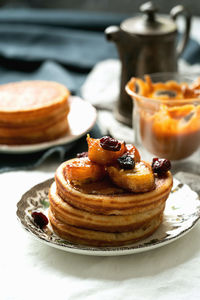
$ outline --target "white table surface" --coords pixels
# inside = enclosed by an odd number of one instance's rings
[[[16,204],[23,193],[34,185],[52,176],[58,164],[50,160],[34,171],[22,171],[5,173],[0,175],[1,198],[1,216],[0,220],[1,232],[0,263],[1,286],[0,291],[0,299],[13,300],[57,299],[62,300],[67,299],[74,300],[113,299],[117,300],[126,299],[157,299],[161,300],[168,299],[199,299],[200,289],[200,223],[190,232],[178,240],[165,246],[147,252],[125,256],[103,257],[86,256],[65,252],[46,245],[35,239],[23,230],[16,217]]]

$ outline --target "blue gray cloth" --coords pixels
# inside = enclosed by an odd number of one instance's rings
[[[13,81],[41,79],[57,81],[67,86],[73,94],[80,95],[80,88],[89,72],[97,62],[110,58],[117,58],[117,52],[113,43],[107,42],[104,33],[105,28],[110,25],[118,25],[129,15],[87,13],[83,12],[67,11],[35,10],[28,10],[22,9],[8,10],[2,9],[0,12],[0,83],[5,83]],[[69,144],[29,154],[0,154],[0,172],[17,169],[32,168],[38,165],[51,155],[55,155],[59,161],[66,159],[73,156],[78,152],[86,150],[87,145],[84,137],[77,141]],[[187,48],[183,56],[186,61],[192,64],[200,62],[200,49],[199,45],[196,41],[190,40]],[[92,137],[98,137],[102,134],[96,124],[91,133]]]
[[[8,154],[4,153],[0,154],[0,173],[15,170],[19,170],[30,169],[38,166],[48,158],[52,156],[59,163],[65,160],[75,157],[77,153],[85,152],[87,150],[86,135],[79,139],[79,140],[66,145],[56,146],[46,150],[31,153],[23,154]],[[93,129],[89,132],[92,137],[97,138],[101,137],[101,132],[96,124]]]

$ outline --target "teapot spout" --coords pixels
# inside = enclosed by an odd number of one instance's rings
[[[135,34],[130,34],[124,31],[118,26],[110,26],[105,29],[105,34],[108,41],[112,41],[118,43],[122,45],[125,41],[133,42],[133,40],[137,39],[137,36],[133,35]]]
[[[121,29],[117,26],[110,26],[105,29],[105,33],[107,40],[111,41],[116,42],[119,40]]]

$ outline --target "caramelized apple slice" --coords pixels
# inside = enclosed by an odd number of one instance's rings
[[[106,150],[102,147],[100,142],[101,140],[102,139],[98,139],[90,138],[88,135],[87,139],[88,147],[88,156],[91,161],[97,163],[101,165],[110,165],[116,162],[117,159],[124,154],[126,150],[125,143],[123,142],[119,142],[120,144],[119,150]]]
[[[131,144],[126,144],[125,148],[126,148],[125,154],[126,152],[127,154],[132,156],[133,157],[135,162],[140,162],[140,156],[139,152],[135,146]]]
[[[152,190],[154,187],[154,175],[151,167],[148,163],[141,161],[142,162],[137,162],[136,161],[135,166],[132,170],[128,170],[120,169],[120,167],[116,166],[111,166],[107,167],[107,169],[109,176],[114,183],[118,186],[130,191],[137,193],[142,192],[146,192]]]
[[[66,180],[72,181],[76,183],[84,183],[96,181],[100,180],[105,176],[106,172],[104,167],[95,163],[91,162],[88,157],[84,157],[82,158],[77,158],[72,160],[66,165],[64,173]]]

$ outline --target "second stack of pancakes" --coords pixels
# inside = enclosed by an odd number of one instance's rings
[[[61,137],[67,134],[69,129],[68,116],[70,108],[69,101],[69,90],[64,86],[56,82],[37,80],[29,81],[13,82],[6,84],[0,85],[0,144],[7,145],[27,145],[50,141]]]

